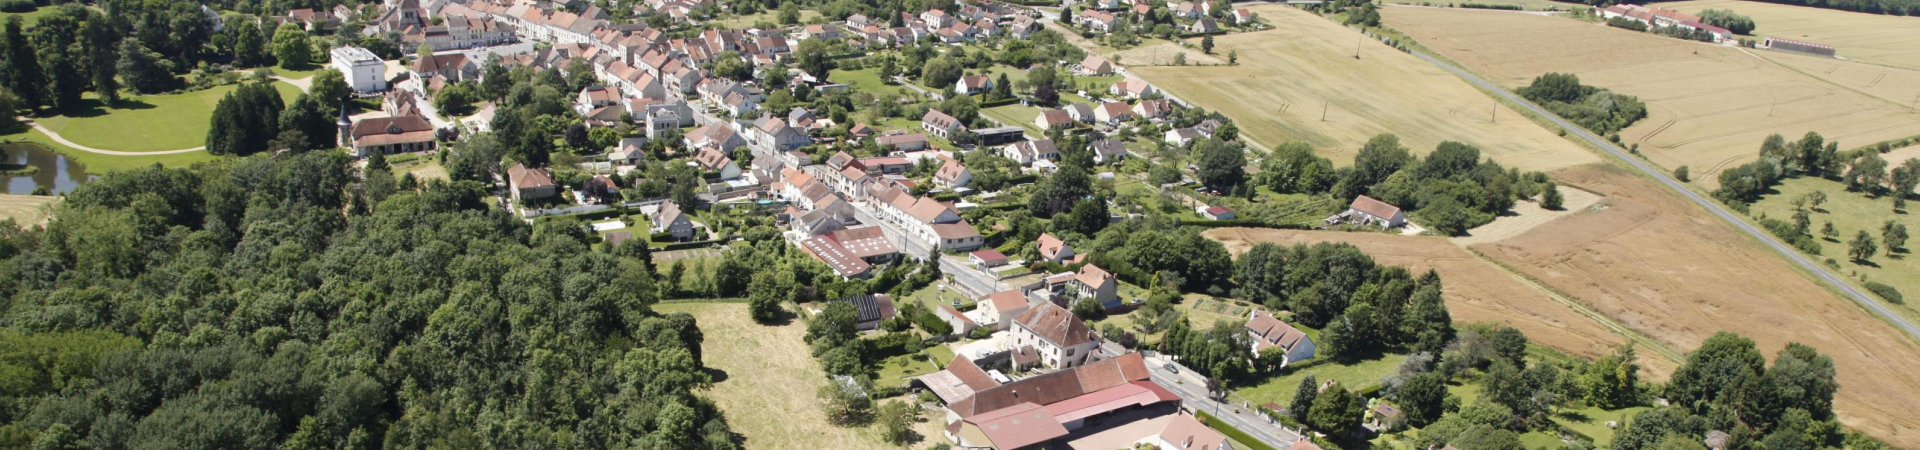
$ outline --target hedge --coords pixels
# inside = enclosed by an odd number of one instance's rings
[[[1195,226],[1212,228],[1217,227],[1249,227],[1279,229],[1304,230],[1313,228],[1309,225],[1295,223],[1291,224],[1283,223],[1269,223],[1254,219],[1213,220],[1199,219],[1181,219],[1181,226]]]
[[[706,241],[697,241],[677,243],[668,244],[659,249],[661,251],[668,251],[710,247],[721,243],[723,241],[715,240],[708,240]]]
[[[1895,288],[1891,286],[1875,282],[1870,281],[1865,283],[1865,287],[1879,296],[1894,304],[1904,304],[1903,295]]]
[[[1208,413],[1196,409],[1195,414],[1208,427],[1220,432],[1232,440],[1246,445],[1251,450],[1277,450],[1276,448],[1229,425]]]

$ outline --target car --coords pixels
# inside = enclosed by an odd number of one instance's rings
[[[1173,373],[1178,374],[1179,372],[1178,366],[1173,363],[1167,363],[1162,367],[1169,372]]]

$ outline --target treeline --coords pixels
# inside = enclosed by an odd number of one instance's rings
[[[1712,192],[1715,197],[1742,210],[1787,177],[1798,176],[1812,176],[1842,181],[1849,190],[1875,196],[1890,195],[1894,197],[1896,209],[1902,208],[1920,182],[1920,159],[1910,159],[1895,167],[1881,156],[1882,149],[1870,148],[1847,152],[1841,152],[1837,141],[1829,141],[1817,132],[1809,132],[1799,140],[1790,142],[1778,134],[1770,135],[1762,142],[1758,160],[1721,171],[1717,178],[1721,186]]]
[[[1908,16],[1915,15],[1920,15],[1920,0],[1760,0],[1772,3],[1859,12]],[[1605,2],[1598,0],[1587,0],[1587,4],[1594,5],[1600,5],[1612,2]]]
[[[1738,14],[1732,10],[1712,9],[1702,10],[1699,15],[1703,23],[1724,28],[1736,34],[1749,35],[1756,29],[1756,24],[1750,17]]]
[[[712,403],[692,393],[712,383],[699,353],[703,335],[689,314],[655,314],[653,280],[641,258],[594,250],[577,234],[527,224],[489,207],[486,186],[473,182],[395,183],[385,170],[360,177],[342,152],[313,152],[224,160],[187,169],[146,168],[107,175],[73,190],[47,227],[0,233],[0,296],[8,302],[0,328],[0,446],[15,448],[209,448],[233,449],[542,447],[715,449],[738,448],[739,441]]]
[[[1572,74],[1549,73],[1537,77],[1530,85],[1516,90],[1520,95],[1581,126],[1604,135],[1612,135],[1647,116],[1646,106],[1635,97],[1613,93],[1606,89],[1581,84],[1577,76]]]
[[[1395,135],[1383,134],[1372,138],[1359,150],[1353,166],[1335,169],[1331,161],[1315,154],[1310,146],[1300,143],[1282,144],[1261,162],[1261,172],[1254,181],[1279,193],[1329,194],[1344,203],[1364,194],[1411,212],[1421,225],[1442,233],[1456,235],[1470,228],[1492,221],[1495,216],[1510,209],[1517,200],[1540,196],[1543,207],[1558,208],[1559,197],[1552,183],[1543,172],[1521,172],[1516,168],[1507,168],[1489,159],[1482,161],[1478,147],[1456,142],[1443,142],[1424,159],[1412,154]]]

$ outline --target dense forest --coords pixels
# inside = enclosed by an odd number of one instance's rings
[[[363,179],[340,152],[319,152],[226,160],[190,169],[150,168],[112,174],[74,190],[45,228],[0,227],[0,297],[6,300],[0,330],[0,447],[142,449],[481,448],[485,447],[707,449],[737,448],[739,440],[710,402],[690,392],[713,381],[700,359],[701,332],[687,314],[654,314],[655,291],[645,258],[595,250],[578,233],[525,223],[489,208],[484,186],[472,181],[420,184],[378,171]]]

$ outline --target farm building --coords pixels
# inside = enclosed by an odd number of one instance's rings
[[[1400,208],[1360,194],[1351,204],[1348,210],[1329,217],[1324,221],[1330,224],[1346,222],[1376,225],[1386,228],[1398,227],[1405,224],[1405,214]]]
[[[1608,19],[1623,18],[1646,24],[1651,27],[1675,27],[1693,30],[1702,30],[1712,34],[1716,42],[1732,38],[1733,33],[1725,28],[1704,24],[1699,16],[1666,9],[1630,4],[1620,4],[1602,8],[1595,8],[1601,17]]]
[[[1763,41],[1763,46],[1770,49],[1832,57],[1836,55],[1836,51],[1834,47],[1821,44],[1768,37]]]

